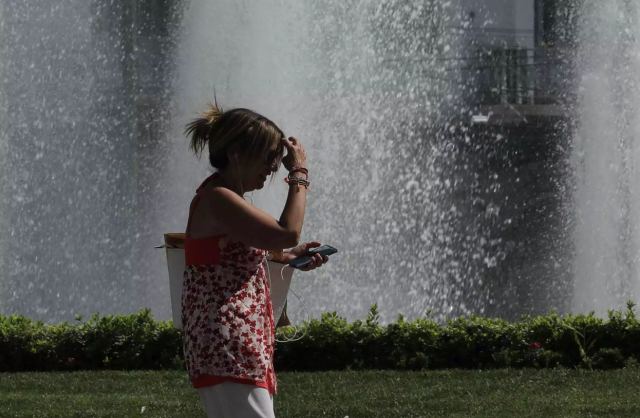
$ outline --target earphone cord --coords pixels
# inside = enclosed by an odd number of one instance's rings
[[[294,333],[289,337],[283,340],[275,339],[276,342],[285,343],[292,342],[300,340],[306,336],[306,329],[304,329],[301,332],[297,326],[289,325],[294,329]],[[300,303],[301,308],[304,312],[304,316],[307,323],[310,319],[309,314],[305,306],[306,304],[303,298],[299,295],[289,286],[289,292],[293,293],[296,297]],[[267,269],[267,274],[270,290],[271,288],[271,281],[269,263],[266,263]],[[285,268],[290,267],[289,265],[285,264],[282,268],[280,272],[280,279],[284,281],[283,273]]]

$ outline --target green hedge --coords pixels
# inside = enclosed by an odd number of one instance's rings
[[[0,371],[59,370],[94,369],[156,369],[182,367],[181,333],[173,328],[170,321],[154,321],[148,309],[131,315],[105,316],[94,315],[88,321],[74,324],[65,323],[54,325],[45,324],[20,316],[0,316]]]
[[[610,311],[606,320],[597,317],[593,314],[561,316],[557,314],[523,318],[517,322],[473,316],[451,320],[442,326],[428,319],[419,319],[409,322],[400,317],[396,322],[385,326],[379,325],[376,307],[372,307],[367,320],[348,323],[334,313],[324,314],[320,320],[312,320],[305,326],[307,334],[302,340],[278,345],[276,360],[278,370],[315,370],[351,368],[414,369],[526,367],[553,367],[557,366],[595,368],[605,369],[623,367],[640,359],[640,324],[635,316],[633,303],[629,301],[626,312]],[[280,330],[281,336],[292,331]]]
[[[442,325],[426,318],[407,322],[401,316],[395,323],[380,325],[375,304],[371,309],[366,320],[349,323],[335,313],[326,313],[320,318],[304,323],[297,331],[304,333],[304,339],[278,344],[276,354],[276,370],[379,369],[412,369],[526,367],[553,367],[618,368],[637,363],[640,358],[640,324],[635,315],[633,302],[629,302],[626,311],[610,311],[606,320],[592,315],[561,315],[555,314],[522,318],[518,323],[476,316],[453,319]],[[147,309],[131,315],[107,316],[94,315],[88,321],[50,325],[20,316],[0,316],[0,371],[103,369],[154,369],[183,367],[181,335],[169,321],[155,321]],[[295,329],[291,327],[278,329],[278,339],[285,340],[293,336]]]

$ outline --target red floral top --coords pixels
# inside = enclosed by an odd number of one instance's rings
[[[247,246],[240,242],[231,241],[221,236],[199,239],[185,238],[186,268],[184,274],[182,298],[183,343],[187,369],[194,388],[208,386],[227,381],[251,384],[266,388],[272,395],[277,389],[273,360],[275,337],[275,328],[268,282],[264,264],[267,251]],[[199,187],[193,200],[198,199],[205,184],[215,176],[215,173]]]

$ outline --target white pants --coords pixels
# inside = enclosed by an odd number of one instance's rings
[[[275,418],[273,406],[273,399],[267,389],[257,387],[253,385],[230,382],[225,382],[211,386],[203,387],[197,389],[199,394],[208,418]]]

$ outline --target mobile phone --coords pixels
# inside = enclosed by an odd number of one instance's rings
[[[322,246],[312,248],[307,251],[307,255],[300,256],[291,261],[289,265],[294,268],[300,268],[304,267],[309,264],[312,260],[312,256],[316,254],[327,256],[337,253],[338,251],[337,249],[329,245],[320,245]]]

